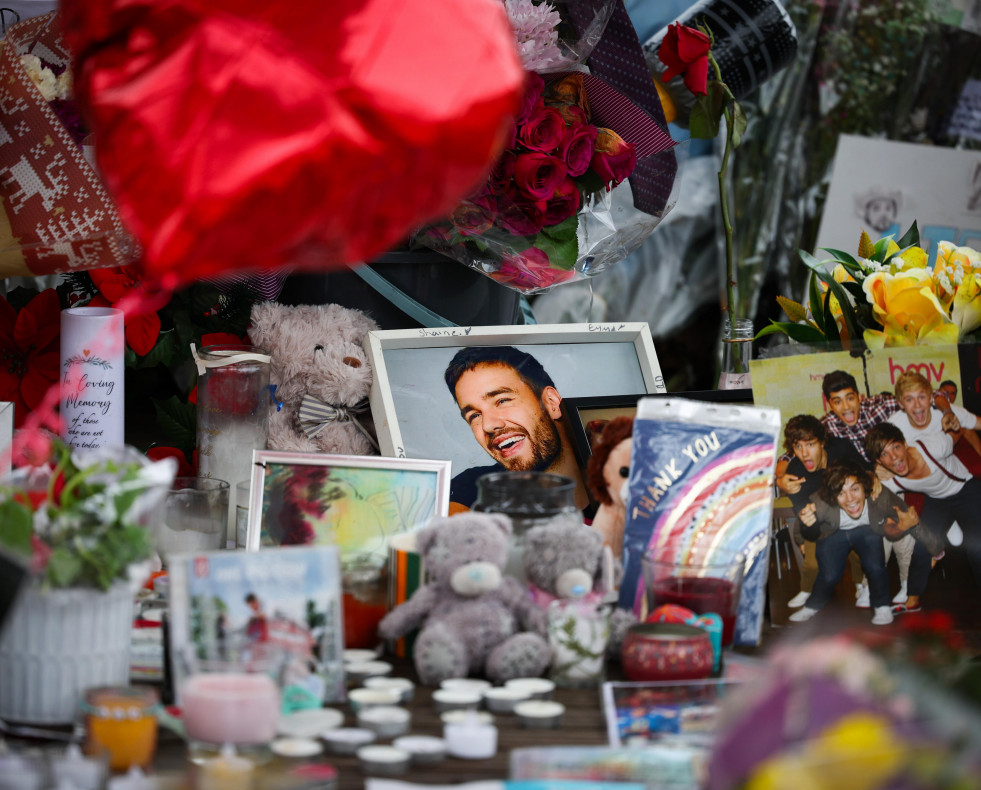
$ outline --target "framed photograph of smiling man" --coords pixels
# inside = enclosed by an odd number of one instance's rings
[[[451,462],[451,501],[470,508],[476,498],[476,479],[486,473],[502,470],[539,470],[565,474],[577,481],[577,505],[589,505],[561,404],[564,397],[653,394],[666,392],[648,325],[641,323],[473,327],[369,332],[365,346],[375,370],[370,402],[382,454],[398,457],[447,459]]]

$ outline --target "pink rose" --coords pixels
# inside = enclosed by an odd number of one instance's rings
[[[579,210],[581,203],[581,196],[576,184],[571,178],[567,178],[556,189],[552,196],[547,202],[545,218],[545,225],[549,226],[558,224],[575,214]]]
[[[514,174],[516,154],[512,151],[508,150],[501,155],[495,164],[488,178],[487,185],[488,190],[494,194],[499,194],[503,192],[511,182]]]
[[[461,235],[469,236],[483,234],[492,227],[497,213],[496,199],[493,195],[485,193],[462,201],[453,212],[450,219],[454,227]]]
[[[545,200],[528,200],[513,192],[499,197],[496,224],[509,233],[520,236],[532,236],[538,233],[544,226],[547,204]]]
[[[597,127],[587,124],[570,126],[567,130],[559,154],[566,163],[569,175],[574,177],[582,175],[589,167],[598,133]]]
[[[501,283],[523,291],[539,290],[570,279],[575,276],[575,272],[551,268],[547,254],[539,248],[532,247],[516,255],[503,257],[502,267],[497,271],[490,273],[491,277]]]
[[[517,155],[514,166],[514,183],[522,194],[534,200],[547,199],[551,197],[557,185],[563,181],[567,174],[567,166],[560,158],[540,153],[524,153]]]
[[[545,153],[549,153],[555,150],[562,141],[565,134],[566,124],[561,114],[554,108],[540,106],[534,111],[529,119],[518,128],[518,141],[529,150]]]
[[[525,91],[523,96],[522,105],[516,117],[516,122],[520,125],[527,121],[531,116],[536,107],[541,106],[545,86],[544,81],[541,76],[534,72],[526,72],[525,87]]]
[[[603,181],[606,185],[608,190],[628,177],[635,169],[637,160],[635,146],[625,141],[614,131],[606,128],[598,128],[598,134],[593,155],[589,166]]]

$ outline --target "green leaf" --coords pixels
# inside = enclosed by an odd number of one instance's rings
[[[53,550],[45,569],[47,577],[55,587],[71,587],[83,571],[83,561],[66,546],[59,546]]]
[[[196,443],[196,408],[193,404],[182,401],[176,396],[172,396],[166,400],[152,399],[157,421],[165,439],[188,454],[192,451]]]
[[[756,335],[756,339],[772,334],[783,333],[795,341],[805,343],[826,342],[826,337],[822,332],[809,324],[802,324],[786,322],[777,322],[771,320],[771,324],[763,329]]]
[[[605,191],[606,185],[603,179],[592,169],[588,169],[582,176],[578,176],[576,180],[581,192],[585,195],[591,194],[602,191]]]
[[[572,216],[557,225],[545,229],[539,233],[535,240],[534,245],[544,251],[548,256],[552,268],[571,271],[574,267],[578,258],[578,238],[577,234],[578,222],[578,216]]]
[[[829,275],[825,273],[822,263],[805,251],[800,251],[802,259],[815,275],[823,281],[838,300],[841,308],[848,334],[854,343],[860,343],[862,334],[858,325],[854,310],[850,302],[847,291]],[[831,327],[825,321],[825,331],[830,334]]]
[[[901,249],[905,249],[909,247],[920,246],[920,238],[916,221],[914,220],[910,227],[897,243]]]
[[[824,313],[822,305],[822,298],[820,289],[818,285],[819,281],[817,277],[812,275],[809,279],[809,304],[811,315],[819,330],[823,333],[824,327]]]
[[[29,508],[18,502],[8,499],[0,504],[0,544],[14,552],[28,556],[32,554],[31,536],[33,532],[33,515]]]
[[[707,94],[697,98],[690,115],[689,122],[690,137],[696,139],[713,139],[718,135],[725,102],[725,87],[717,80],[709,80],[707,87]]]
[[[831,248],[821,248],[825,251],[832,255],[835,261],[841,263],[850,271],[854,270],[863,271],[857,259],[851,254],[839,249]]]
[[[156,343],[146,356],[140,357],[127,347],[127,366],[139,369],[156,367],[158,365],[170,366],[174,361],[177,350],[177,344],[174,330],[165,330],[160,333]],[[130,363],[130,354],[134,360]]]

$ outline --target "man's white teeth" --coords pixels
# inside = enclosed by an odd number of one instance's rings
[[[506,439],[499,443],[498,446],[499,449],[506,449],[511,446],[519,440],[519,437],[512,437],[507,439]]]

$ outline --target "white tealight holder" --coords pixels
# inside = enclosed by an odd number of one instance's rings
[[[496,713],[513,713],[516,705],[521,702],[531,699],[531,692],[521,688],[510,688],[505,686],[489,688],[485,691],[483,696],[484,704],[489,711]]]
[[[373,688],[365,688],[355,688],[348,692],[348,701],[352,709],[356,712],[370,707],[383,705],[388,706],[397,706],[401,700],[401,695],[395,689]]]
[[[342,651],[342,660],[344,664],[351,664],[362,663],[376,660],[379,656],[378,651],[367,649],[346,649]]]
[[[393,738],[405,734],[409,728],[411,716],[410,712],[405,708],[390,706],[372,706],[359,711],[357,715],[358,726],[372,730],[380,738]]]
[[[323,746],[317,741],[310,738],[292,737],[282,737],[272,741],[270,747],[274,754],[280,757],[294,759],[312,757],[323,753]]]
[[[385,745],[367,745],[357,750],[357,756],[364,772],[373,775],[390,776],[403,774],[408,770],[411,759],[410,753],[402,749]]]
[[[361,662],[345,664],[344,669],[347,680],[355,684],[364,682],[368,677],[377,676],[386,676],[391,674],[393,670],[393,665],[389,662],[374,660]]]
[[[475,678],[450,678],[442,680],[439,687],[446,690],[476,692],[481,694],[486,690],[492,687],[492,684],[486,680]]]
[[[399,704],[405,704],[413,699],[415,690],[415,686],[412,681],[406,678],[385,676],[373,676],[365,679],[363,684],[364,688],[388,690],[395,690],[399,695]]]
[[[565,711],[565,706],[560,703],[549,700],[532,699],[527,701],[518,703],[514,708],[514,712],[518,718],[519,725],[527,728],[546,729],[558,727]]]
[[[344,714],[336,709],[328,708],[318,708],[297,711],[288,714],[282,715],[277,726],[277,733],[281,736],[293,738],[316,738],[323,732],[340,727],[344,720]]]
[[[406,735],[395,739],[392,744],[397,748],[402,749],[410,754],[412,765],[431,765],[442,761],[447,755],[447,744],[445,739],[433,736],[419,735]]]
[[[477,712],[469,711],[462,711],[466,716],[459,721],[444,724],[444,736],[449,754],[455,757],[465,759],[489,759],[497,753],[498,730],[494,725],[480,721]]]
[[[453,710],[475,710],[479,708],[482,697],[480,692],[473,690],[462,690],[439,688],[432,693],[432,699],[437,711],[442,712]]]
[[[494,724],[494,718],[491,713],[484,711],[462,710],[451,710],[440,714],[441,721],[445,724],[449,724],[460,723],[469,720],[474,720],[480,723],[487,724]]]
[[[350,727],[337,729],[321,734],[328,752],[337,755],[348,755],[356,753],[358,749],[375,741],[378,736],[371,729]]]
[[[550,699],[555,689],[555,683],[547,678],[535,677],[517,678],[505,681],[504,687],[526,691],[529,695],[531,699]]]

